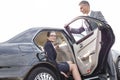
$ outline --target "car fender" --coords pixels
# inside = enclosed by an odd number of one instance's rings
[[[118,58],[119,56],[120,58],[120,52],[119,52],[116,50],[112,50],[114,49],[111,50],[114,63],[116,63],[116,62]]]
[[[30,73],[30,72],[36,68],[41,67],[45,67],[51,70],[58,76],[59,76],[60,79],[60,73],[56,67],[54,67],[56,66],[49,62],[38,62],[40,63],[36,63],[34,66],[33,64],[31,68],[27,70],[25,77],[24,75],[24,80]]]

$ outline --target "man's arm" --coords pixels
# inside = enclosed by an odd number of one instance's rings
[[[70,31],[72,33],[80,34],[81,33],[86,30],[82,27],[81,27],[77,29],[71,28]]]

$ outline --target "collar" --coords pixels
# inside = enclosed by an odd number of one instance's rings
[[[91,9],[88,14],[83,14],[83,16],[90,16],[91,13]]]
[[[91,9],[88,14],[89,17],[91,13]]]

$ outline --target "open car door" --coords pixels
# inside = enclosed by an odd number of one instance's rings
[[[73,42],[73,47],[74,53],[76,60],[76,62],[80,71],[82,75],[86,76],[92,74],[97,74],[102,71],[104,67],[107,60],[107,57],[109,53],[109,51],[114,42],[114,35],[112,31],[112,30],[109,25],[105,24],[104,23],[100,21],[89,17],[84,16],[80,16],[76,18],[75,19],[65,26],[65,27]]]

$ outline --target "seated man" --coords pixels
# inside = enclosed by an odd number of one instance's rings
[[[59,47],[58,46],[54,46],[53,42],[54,43],[56,39],[56,33],[52,31],[50,32],[48,32],[47,35],[47,42],[45,44],[44,48],[47,53],[49,60],[53,62],[58,68],[61,73],[61,74],[65,74],[69,72],[73,72],[72,73],[74,80],[82,80],[78,71],[78,69],[75,63],[74,65],[72,62],[62,62],[58,63],[56,62],[56,58],[57,54],[55,49]]]

